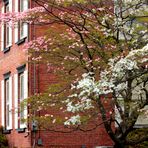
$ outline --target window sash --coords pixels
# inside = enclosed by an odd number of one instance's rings
[[[20,0],[20,12],[23,12],[24,10],[24,0]]]
[[[6,38],[5,36],[6,40],[6,47],[9,46],[10,42],[10,35],[9,31],[10,29],[8,24],[6,24],[5,30],[6,28],[5,32]]]
[[[22,101],[24,98],[24,73],[22,73],[22,75],[21,73],[19,77],[20,85],[20,91],[19,89],[20,93],[20,100]]]
[[[9,3],[5,5],[5,11],[6,13],[9,12]]]
[[[20,20],[19,25],[19,38],[22,39],[23,39],[25,34],[24,31],[25,31],[24,26],[24,22],[21,22]],[[24,11],[25,1],[23,0],[19,0],[19,11],[22,12]]]
[[[10,94],[9,96],[10,92],[10,89],[9,91],[10,86],[9,83],[9,79],[5,80],[5,122],[6,120],[5,125],[7,129],[10,125]]]
[[[6,106],[6,127],[9,127],[10,125],[10,107],[8,103]]]
[[[24,73],[21,73],[19,76],[19,98],[20,106],[19,117],[20,121],[19,124],[20,122],[19,126],[22,127],[20,126],[24,124],[23,120],[25,116],[24,115],[24,107],[23,103],[24,97]]]
[[[21,128],[25,128],[27,127],[27,123],[26,121],[28,112],[27,111],[27,107],[21,104],[24,99],[26,99],[28,96],[28,73],[27,69],[25,72],[25,68],[24,66],[24,65],[17,68],[18,72],[19,73],[15,74],[14,79],[14,86],[15,94],[14,92],[15,104],[16,111],[15,116],[15,129]],[[22,91],[22,95],[21,93]]]
[[[26,23],[20,21],[19,24],[19,33],[20,39],[24,38],[25,34],[24,24]]]
[[[9,46],[10,42],[10,27],[8,23],[5,25],[5,47],[7,48]],[[9,11],[9,3],[5,5],[5,13],[8,13]]]
[[[9,103],[9,80],[10,79],[6,80],[6,104]]]

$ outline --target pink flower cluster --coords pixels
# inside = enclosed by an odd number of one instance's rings
[[[37,39],[31,41],[24,44],[24,49],[23,47],[24,51],[30,50],[28,49],[33,49],[34,51],[38,51],[42,48],[46,48],[46,49],[43,50],[47,50],[47,43],[49,41],[47,41],[45,36],[40,36],[42,37],[38,37]]]
[[[12,12],[4,13],[0,13],[0,17],[1,23],[7,23],[11,25],[14,25],[16,22],[21,21],[25,22],[32,23],[32,21],[36,19],[37,17],[39,21],[39,16],[45,12],[45,9],[42,7],[34,7],[34,8],[26,10],[27,11],[19,12]]]

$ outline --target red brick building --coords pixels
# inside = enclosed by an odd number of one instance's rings
[[[35,93],[42,92],[45,87],[49,84],[55,82],[54,77],[51,73],[47,73],[46,69],[46,65],[28,64],[28,57],[23,50],[23,45],[24,43],[34,39],[38,36],[42,34],[44,28],[40,27],[31,25],[31,26],[23,22],[19,22],[13,30],[10,26],[2,24],[0,30],[1,33],[0,38],[1,43],[0,58],[0,121],[0,125],[2,125],[4,129],[3,132],[8,138],[10,147],[32,147],[36,146],[49,147],[60,147],[75,148],[88,147],[92,148],[106,145],[107,146],[113,145],[110,139],[105,132],[103,125],[99,126],[97,129],[87,132],[77,131],[69,133],[63,133],[44,131],[33,132],[28,132],[28,130],[32,129],[32,125],[25,124],[21,122],[20,118],[28,118],[28,112],[27,108],[22,112],[20,113],[21,108],[20,103],[26,98],[31,95]],[[28,8],[32,8],[35,4],[30,0],[0,0],[0,9],[2,13],[5,13],[15,11],[15,12],[27,10]]]

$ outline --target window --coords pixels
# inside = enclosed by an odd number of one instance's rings
[[[25,23],[20,21],[19,24],[19,37],[20,39],[24,38],[25,26],[24,28]],[[24,8],[25,4],[25,0],[19,0],[19,12],[23,12],[25,7]]]
[[[5,53],[10,50],[10,48],[12,44],[12,29],[8,23],[6,24],[5,25],[2,21],[1,28],[1,51],[3,51]],[[4,0],[3,6],[2,7],[2,11],[0,12],[5,13],[12,12],[12,0]]]
[[[10,50],[10,48],[12,44],[12,29],[9,23],[5,23],[7,24],[2,24],[1,27],[1,42],[2,40],[1,45],[1,49],[4,53]],[[4,6],[2,8],[2,13],[7,13],[12,12],[12,0],[5,0],[4,2]]]
[[[24,106],[24,98],[25,100],[28,96],[28,72],[25,70],[26,66],[25,64],[17,68],[18,73],[14,75],[14,93],[15,99],[14,97],[15,103],[14,102],[15,106],[15,110],[16,108],[15,115],[15,129],[19,130],[18,131],[18,132],[22,132],[22,131],[24,132],[25,131],[21,129],[25,129],[26,127],[27,111],[27,108],[26,103]]]
[[[9,72],[5,74],[4,75],[4,80],[1,81],[1,108],[2,113],[1,117],[2,125],[6,131],[11,130],[12,128],[12,77],[10,75],[11,73]]]
[[[24,22],[20,21],[18,24],[18,27],[16,27],[15,32],[15,43],[19,45],[20,44],[24,42],[25,42],[25,40],[28,35],[28,24]],[[22,12],[28,9],[28,0],[16,0],[15,3],[15,11],[18,12]]]

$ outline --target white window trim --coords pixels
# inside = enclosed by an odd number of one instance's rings
[[[24,72],[24,99],[27,99],[28,97],[28,72],[26,69]],[[27,106],[26,106],[24,110],[24,118],[27,120],[28,111]],[[24,123],[24,124],[20,126],[23,126],[25,129],[27,127],[26,123],[28,122]]]
[[[9,43],[7,43],[9,44],[5,43],[5,47],[3,48],[7,48],[11,46],[12,46],[12,28],[13,27],[9,26]],[[9,4],[9,12],[12,12],[12,0],[9,0],[8,6]],[[5,42],[6,42],[6,41],[5,40]]]
[[[7,127],[5,128],[9,130],[12,129],[12,78],[10,75],[9,80],[9,108],[10,106],[9,113],[9,119],[10,125]]]
[[[120,127],[117,125],[119,124],[123,121],[122,120],[119,112],[116,106],[115,107],[115,118],[118,123],[118,124],[115,122],[115,127]],[[124,112],[124,99],[121,97],[122,98],[118,99],[118,102],[123,112]]]
[[[2,126],[6,128],[6,130],[11,130],[12,128],[12,77],[9,77],[8,80],[2,80],[1,83],[1,110],[2,108],[1,112],[2,112],[1,118]],[[7,126],[5,122],[6,117],[6,113],[5,106],[6,105],[5,102],[6,102],[5,99],[6,99],[5,92],[5,81],[9,81],[9,121],[10,123],[9,124],[11,125]]]
[[[14,122],[15,127],[14,125],[15,129],[18,129],[18,74],[15,74],[14,77],[14,103],[15,111],[14,120],[15,124]]]
[[[16,23],[14,31],[14,39],[16,44],[19,40],[25,39],[24,38],[28,37],[28,23],[23,23],[23,28],[24,32],[23,30],[24,34],[22,35],[21,36],[20,30],[19,26],[20,28],[20,22],[18,23]],[[29,4],[28,0],[23,0],[24,4],[24,8],[23,11],[27,10],[29,8]],[[19,1],[22,1],[20,0],[15,0],[15,12],[21,11],[19,10],[19,6],[17,5],[19,5]]]
[[[14,34],[14,42],[17,43],[18,41],[18,23],[15,23]],[[18,12],[18,0],[14,0],[15,2],[15,10],[13,11]]]
[[[5,103],[4,98],[5,100],[4,95],[4,80],[2,80],[1,83],[1,123],[4,128],[5,124],[5,120],[4,113],[4,107],[5,109],[4,105],[4,101]]]
[[[22,128],[27,128],[27,122],[22,123],[20,122],[19,126],[18,123],[18,118],[19,120],[18,111],[18,99],[20,99],[18,95],[18,92],[20,88],[19,86],[18,88],[18,83],[20,80],[19,76],[22,74],[18,75],[20,74],[15,74],[14,79],[14,84],[15,94],[14,92],[15,100],[15,129]],[[20,98],[22,99],[24,99],[19,101],[22,101],[27,98],[28,98],[28,72],[27,70],[22,73],[24,76],[24,98]],[[27,106],[25,106],[24,111],[24,119],[27,120],[28,110],[27,111]]]
[[[1,27],[1,51],[5,50],[4,49],[4,24],[2,24]],[[2,6],[2,10],[1,10],[3,14],[4,12],[4,6]]]
[[[6,40],[4,38],[5,34],[5,30],[4,23],[2,23],[1,28],[1,51],[4,51],[4,49],[9,47],[12,46],[12,27],[9,27],[9,44],[6,45]],[[12,0],[9,0],[9,5],[8,3],[9,7],[9,11],[12,12]],[[2,13],[5,13],[5,6],[4,2],[1,10]]]

